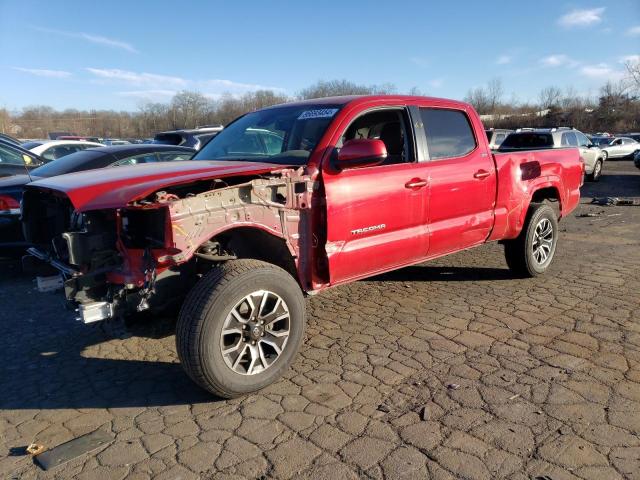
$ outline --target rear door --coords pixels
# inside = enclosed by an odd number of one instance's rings
[[[475,115],[471,117],[467,111],[455,109],[426,107],[419,110],[425,135],[429,159],[428,166],[429,196],[428,227],[430,231],[428,257],[436,256],[473,246],[483,242],[487,239],[493,226],[496,189],[496,172],[492,156],[484,141],[476,136],[474,132],[484,132]],[[473,125],[471,118],[476,120],[478,125]]]

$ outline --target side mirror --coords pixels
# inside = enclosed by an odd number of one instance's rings
[[[387,157],[387,150],[384,142],[378,139],[354,139],[346,141],[338,153],[336,165],[339,169],[358,168],[368,166],[380,165]]]

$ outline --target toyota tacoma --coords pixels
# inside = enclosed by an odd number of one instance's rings
[[[23,231],[33,246],[24,261],[57,270],[63,278],[66,298],[76,306],[83,323],[107,321],[146,311],[153,312],[181,305],[176,328],[177,352],[186,372],[198,385],[219,396],[232,397],[255,391],[273,382],[289,367],[302,342],[305,328],[305,297],[325,289],[490,242],[502,242],[508,267],[519,277],[544,274],[553,260],[559,234],[558,221],[578,205],[585,170],[577,148],[491,153],[481,119],[470,105],[452,100],[409,96],[352,96],[288,103],[248,113],[235,120],[203,147],[193,161],[163,163],[80,172],[37,181],[27,186],[22,205]]]

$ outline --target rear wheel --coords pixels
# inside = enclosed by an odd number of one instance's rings
[[[291,275],[277,266],[257,260],[234,260],[215,268],[202,278],[186,298],[179,316],[176,333],[176,343],[178,355],[188,375],[203,388],[221,397],[230,398],[258,390],[274,382],[288,369],[303,340],[306,317],[304,299],[301,289]]]
[[[593,170],[591,174],[587,175],[587,179],[590,181],[595,182],[599,181],[600,178],[602,173],[602,160],[598,159],[595,164]]]
[[[557,243],[558,231],[558,221],[554,211],[548,204],[532,204],[529,211],[525,225],[518,238],[504,242],[505,250],[505,258],[510,269],[519,276],[532,277],[542,274],[547,270],[553,259]]]

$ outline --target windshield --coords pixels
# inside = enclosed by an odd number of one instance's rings
[[[32,176],[48,177],[85,170],[86,165],[99,157],[104,156],[103,152],[92,150],[85,150],[70,154],[51,162],[37,168],[32,171]]]
[[[334,116],[340,109],[340,105],[306,105],[271,108],[247,114],[231,124],[213,138],[194,156],[193,160],[238,160],[292,165],[305,165],[309,157]]]

